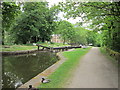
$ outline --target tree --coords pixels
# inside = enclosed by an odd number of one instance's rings
[[[2,25],[0,24],[0,36],[3,36],[2,35]],[[3,23],[2,22],[2,14],[0,14],[0,23]],[[2,8],[0,4],[0,13],[2,13]],[[0,37],[0,44],[2,44],[2,38]]]
[[[92,44],[96,46],[100,44],[96,41],[100,41],[98,37],[99,37],[99,34],[96,32],[92,30],[88,30],[82,27],[77,24],[75,26],[75,37],[73,41],[75,41],[73,42],[79,45],[81,44],[84,45]]]
[[[58,24],[58,26],[55,32],[58,34],[60,34],[63,40],[63,43],[67,42],[68,43],[72,43],[73,42],[73,38],[75,34],[74,28],[72,24],[67,21],[63,20],[64,21],[59,21]]]
[[[68,2],[64,3],[60,3],[60,7],[61,6],[63,11],[67,13],[66,16],[67,18],[72,17],[76,18],[77,17],[82,17],[84,21],[84,23],[90,21],[93,23],[91,24],[95,32],[100,31],[104,33],[104,30],[107,30],[108,34],[107,32],[108,37],[103,35],[102,39],[103,38],[105,37],[108,38],[103,41],[105,46],[106,46],[114,50],[119,51],[120,49],[120,45],[119,47],[120,42],[119,41],[120,37],[119,35],[120,31],[118,29],[120,26],[119,24],[120,20],[120,2],[81,2],[83,3],[79,2]],[[106,42],[108,43],[105,43]]]
[[[45,41],[50,41],[50,35],[51,35],[54,28],[54,21],[53,14],[48,7],[47,2],[26,2],[24,5],[23,9],[24,11],[17,19],[16,25],[14,25],[12,29],[12,33],[14,33],[14,35],[13,35],[15,39],[15,43],[19,43],[23,44],[36,42],[40,41],[44,42]]]
[[[88,44],[87,38],[90,38],[86,36],[88,36],[88,30],[85,29],[80,26],[77,26],[75,29],[76,33],[76,37],[77,43],[84,45]],[[74,39],[74,41],[75,41],[75,40]]]
[[[2,43],[4,46],[4,44],[5,31],[8,31],[10,27],[13,23],[15,19],[15,17],[19,14],[20,10],[20,9],[19,5],[16,5],[15,2],[2,2],[2,7],[1,5],[2,9]]]

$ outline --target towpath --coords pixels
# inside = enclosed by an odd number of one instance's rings
[[[107,57],[102,54],[101,53],[99,49],[100,48],[94,47],[80,60],[80,62],[77,68],[74,72],[74,74],[73,74],[71,79],[69,80],[68,81],[66,86],[64,87],[69,88],[118,88],[118,70],[117,66],[114,65],[111,61],[110,59],[109,61]]]

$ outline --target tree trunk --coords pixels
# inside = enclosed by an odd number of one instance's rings
[[[63,44],[65,44],[65,39],[64,37]]]
[[[45,39],[43,37],[42,40],[43,44],[45,41]]]
[[[4,45],[4,38],[5,34],[4,36],[5,33],[3,28],[2,30],[2,45]]]

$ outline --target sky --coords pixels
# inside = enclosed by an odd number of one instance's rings
[[[63,14],[65,13],[61,12],[58,14],[58,18],[59,17],[63,20],[69,21],[70,23],[75,24],[77,22],[81,22],[82,20],[82,18],[81,17],[77,17],[76,19],[71,18],[69,19],[63,17]]]
[[[45,1],[49,2],[49,6],[51,7],[52,5],[57,4],[60,2],[65,2],[67,0],[47,0]]]
[[[76,19],[71,18],[69,19],[64,18],[63,15],[65,13],[61,12],[58,14],[58,17],[62,19],[63,20],[69,21],[70,23],[74,24],[78,22],[83,22],[82,18],[80,17],[76,17]],[[49,2],[49,7],[50,7],[55,4],[58,4],[60,2],[65,2],[67,0],[47,0],[45,1]],[[88,26],[89,24],[90,23],[84,23],[82,26],[83,28],[84,26],[87,30],[88,28],[86,28]]]
[[[75,24],[77,22],[82,21],[82,18],[81,17],[77,17],[76,19],[71,18],[67,20],[67,19],[63,17],[63,14],[65,13],[61,12],[58,14],[58,18],[59,17],[63,20],[69,21],[70,23]],[[49,2],[49,7],[50,7],[55,4],[58,4],[60,2],[65,2],[67,0],[45,0]]]

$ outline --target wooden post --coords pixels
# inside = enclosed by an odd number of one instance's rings
[[[68,47],[66,47],[66,52],[68,49]]]
[[[44,50],[44,47],[41,49]]]
[[[53,50],[53,48],[51,46],[50,49],[51,53]]]
[[[38,52],[39,50],[39,45],[38,47]]]

